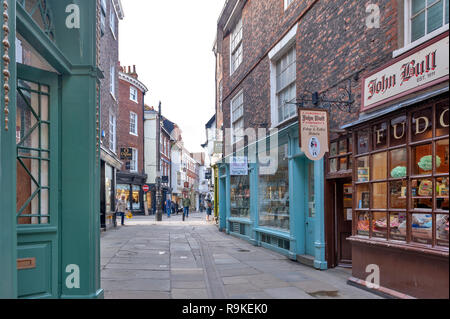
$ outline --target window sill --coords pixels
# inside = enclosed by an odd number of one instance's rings
[[[133,136],[138,137],[138,134],[137,134],[130,132],[129,134]]]
[[[117,100],[113,93],[111,91],[110,93],[111,97],[117,102]]]
[[[117,40],[116,34],[115,33],[111,27],[110,25],[110,29],[114,39]]]
[[[419,39],[415,41],[404,46],[404,47],[397,50],[393,51],[393,58],[395,58],[413,49],[422,44],[439,35],[449,30],[449,26],[448,24],[438,29],[427,35],[426,35]]]

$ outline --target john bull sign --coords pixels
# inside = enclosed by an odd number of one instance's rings
[[[298,108],[299,126],[299,132],[300,148],[310,160],[317,161],[322,159],[329,150],[329,121],[328,112],[325,110],[319,110]]]
[[[366,111],[380,105],[435,84],[448,80],[449,70],[449,39],[448,34],[445,38],[440,37],[434,39],[424,46],[412,51],[407,57],[396,59],[381,70],[368,76],[364,79],[362,111]]]

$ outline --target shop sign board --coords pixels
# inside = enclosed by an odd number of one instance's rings
[[[308,159],[315,161],[321,160],[329,150],[329,118],[328,111],[321,109],[307,109],[298,107],[299,131],[299,135],[300,149],[304,152]]]
[[[223,148],[223,142],[221,141],[215,141],[214,144],[214,154],[222,154]]]
[[[132,152],[132,148],[121,148],[120,151],[120,159],[122,160],[126,160],[128,161],[133,159]]]
[[[444,37],[438,37],[414,50],[406,57],[400,57],[394,60],[386,66],[374,71],[363,79],[362,106],[362,111],[366,111],[395,99],[401,98],[406,95],[447,80],[449,77],[449,36]]]
[[[230,175],[233,176],[247,176],[248,174],[248,160],[246,156],[238,156],[236,157],[232,157],[230,165]]]

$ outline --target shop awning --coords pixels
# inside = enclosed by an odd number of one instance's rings
[[[403,101],[392,105],[376,112],[362,115],[357,121],[345,125],[340,128],[343,129],[348,129],[358,125],[375,119],[382,116],[390,113],[394,111],[399,110],[408,106],[416,104],[441,94],[445,93],[449,91],[449,86],[446,86],[426,92],[409,99]]]

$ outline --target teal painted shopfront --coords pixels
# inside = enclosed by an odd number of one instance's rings
[[[98,84],[102,73],[98,68],[98,1],[36,0],[2,0],[1,31],[1,69],[0,166],[0,274],[0,298],[100,298],[103,294],[100,285],[100,232],[99,208],[100,181]]]
[[[327,263],[325,259],[324,206],[324,161],[310,161],[299,148],[298,124],[295,123],[255,143],[250,143],[248,147],[225,158],[219,166],[219,213],[220,217],[219,226],[221,230],[250,242],[255,245],[271,249],[285,255],[291,259],[308,263],[318,269],[327,269]],[[232,170],[230,164],[232,157],[243,155],[248,159],[248,175],[232,175]]]

